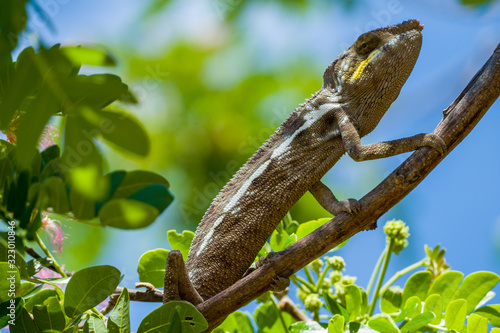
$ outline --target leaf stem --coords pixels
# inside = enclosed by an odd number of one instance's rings
[[[315,286],[315,292],[319,293],[320,290],[323,283],[324,277],[325,279],[326,274],[330,268],[331,267],[328,263],[325,268],[321,273],[321,274],[318,278],[318,280]]]
[[[378,274],[384,258],[386,254],[386,250],[388,249],[384,249],[379,257],[375,267],[373,271],[367,287],[367,295],[370,295],[373,285]]]
[[[393,243],[394,245],[394,239],[391,238],[387,247],[386,248],[385,253],[385,257],[382,269],[380,273],[376,288],[375,289],[372,301],[370,305],[369,311],[368,314],[370,317],[373,315],[375,308],[376,303],[379,296],[380,291],[388,266],[389,261],[392,253]]]
[[[310,284],[311,283],[312,285],[316,284],[314,282],[314,280],[308,267],[306,265],[303,269]]]
[[[299,276],[295,275],[294,275],[290,277],[290,280],[300,288],[303,289],[303,286],[307,287],[307,290],[308,288],[310,292],[314,292],[315,290],[315,289],[314,285],[308,282],[304,279]]]
[[[405,274],[426,264],[427,258],[425,258],[421,260],[397,272],[387,281],[381,289],[379,294],[382,294],[398,279]]]
[[[35,240],[39,246],[46,255],[46,256],[52,260],[52,265],[56,270],[62,277],[67,277],[66,273],[63,271],[57,262],[43,242],[38,234],[39,233],[35,233]]]

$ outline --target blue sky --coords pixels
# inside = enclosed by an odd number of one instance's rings
[[[418,18],[425,26],[422,50],[414,70],[398,98],[375,131],[363,139],[364,143],[378,142],[431,131],[441,119],[443,109],[450,104],[489,57],[500,40],[500,2],[476,10],[462,6],[451,0],[435,1],[369,0],[347,11],[338,6],[320,4],[306,12],[298,14],[267,2],[252,4],[237,27],[245,42],[245,59],[256,59],[261,67],[280,66],[284,59],[298,53],[311,60],[311,69],[321,75],[324,68],[361,33],[370,29],[400,22],[410,18]],[[447,249],[446,257],[452,268],[468,274],[480,270],[488,270],[500,274],[500,151],[500,102],[497,101],[468,137],[400,204],[407,205],[405,210],[394,208],[379,220],[379,227],[392,218],[403,219],[410,227],[410,247],[391,262],[390,274],[423,257],[423,244],[440,244]],[[163,52],[177,38],[186,38],[201,42],[224,38],[220,15],[231,8],[219,6],[225,1],[175,1],[153,21],[141,22],[137,13],[144,9],[140,1],[89,1],[53,0],[49,9],[49,16],[55,28],[55,33],[49,33],[40,23],[33,26],[41,31],[48,44],[59,42],[66,44],[102,44],[112,51],[125,45],[144,54]],[[373,177],[374,171],[386,176],[409,155],[403,155],[382,160],[357,163],[345,157],[327,174],[325,181],[334,191],[336,185],[351,189],[344,196],[360,198],[382,180]],[[114,230],[115,239],[144,240],[132,248],[126,245],[129,241],[113,243],[99,261],[116,265],[126,276],[124,283],[130,288],[137,279],[136,266],[140,254],[149,249],[167,246],[166,240],[150,236],[157,230],[155,226],[132,234]],[[365,267],[373,267],[384,246],[383,230],[359,233],[339,253],[347,262],[346,274],[358,276],[362,286],[367,284],[370,272]],[[157,305],[135,305],[131,307],[136,314],[133,324],[135,330],[139,319]],[[226,56],[237,66],[236,52]],[[141,119],[147,127],[154,115]],[[228,76],[226,85],[239,78]],[[166,212],[165,221],[175,212]]]

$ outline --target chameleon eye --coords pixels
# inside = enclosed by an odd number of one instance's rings
[[[357,53],[363,55],[369,54],[371,52],[379,45],[381,39],[379,35],[375,33],[371,32],[367,32],[369,33],[362,34],[358,39],[355,44],[355,48]]]

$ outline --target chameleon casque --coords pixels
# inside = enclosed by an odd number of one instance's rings
[[[216,197],[207,211],[198,227],[185,264],[179,251],[171,251],[168,256],[165,277],[164,302],[172,300],[186,300],[196,305],[230,286],[243,276],[268,238],[284,216],[306,191],[310,191],[319,203],[334,216],[344,211],[353,214],[359,211],[360,205],[355,199],[337,200],[333,194],[320,180],[345,152],[356,161],[381,158],[411,151],[423,146],[430,146],[444,154],[445,144],[441,138],[433,134],[419,134],[411,137],[385,142],[362,145],[360,139],[374,129],[397,96],[412,70],[420,52],[423,26],[416,20],[409,20],[403,23],[375,30],[362,34],[353,45],[337,57],[325,71],[321,89],[293,112],[224,187]]]

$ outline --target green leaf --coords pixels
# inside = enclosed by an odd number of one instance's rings
[[[377,316],[371,317],[373,318],[368,321],[368,326],[372,329],[378,332],[385,333],[399,333],[400,331],[390,316],[382,314]]]
[[[488,320],[485,318],[481,316],[475,314],[471,314],[468,319],[467,322],[467,330],[468,332],[479,333],[487,333],[488,331]]]
[[[194,237],[194,232],[186,230],[181,233],[183,234],[179,234],[174,230],[170,230],[167,232],[167,236],[170,246],[174,249],[180,250],[183,256],[184,261],[186,261],[190,246]]]
[[[296,232],[297,238],[298,240],[304,237],[313,231],[320,227],[332,219],[328,218],[322,218],[320,219],[314,220],[303,223],[299,225]]]
[[[111,266],[104,265],[90,267],[77,271],[71,278],[66,288],[65,295],[65,312],[68,317],[73,318],[87,310],[97,305],[114,292],[120,280],[120,271]]]
[[[469,275],[464,279],[456,292],[453,297],[453,300],[461,299],[465,299],[467,302],[467,314],[470,314],[491,289],[497,284],[500,279],[499,276],[491,272],[482,271],[480,272],[476,272]]]
[[[406,315],[407,318],[412,318],[421,313],[422,306],[420,298],[417,296],[410,296],[412,297],[408,298],[405,304],[405,310],[408,309],[413,308],[413,310],[409,311]],[[416,305],[416,307],[413,306]]]
[[[75,189],[71,188],[69,198],[70,199],[71,211],[77,219],[84,220],[89,220],[95,218],[95,204],[94,200],[89,199],[81,194]]]
[[[405,304],[403,309],[394,320],[395,322],[399,322],[412,315],[420,312],[421,305],[420,300],[417,296],[413,296],[408,299]]]
[[[6,302],[0,304],[0,327],[4,327],[8,325],[10,321],[15,320],[16,316],[18,316],[22,308],[23,308],[24,302],[22,298],[18,297],[19,298],[12,299]]]
[[[348,314],[351,321],[357,319],[355,318],[361,314],[362,299],[361,291],[359,287],[355,285],[348,285],[344,287],[345,289],[345,297],[346,309]]]
[[[11,333],[36,333],[40,332],[31,318],[29,314],[25,308],[21,308],[21,309],[17,316],[15,320],[15,325],[9,325],[9,329]]]
[[[182,332],[200,332],[208,328],[208,325],[205,319],[197,309],[189,303],[178,301],[171,301],[154,310],[145,317],[140,324],[137,333],[142,333],[167,332],[170,328],[170,323],[176,311],[177,311],[182,321]]]
[[[20,285],[20,275],[16,265],[5,262],[0,262],[0,303],[6,302],[15,296],[18,289]]]
[[[14,177],[12,164],[9,159],[8,157],[4,157],[0,159],[0,188],[4,188],[13,178]]]
[[[18,162],[23,167],[29,167],[32,158],[37,151],[36,148],[42,133],[51,116],[58,111],[58,104],[56,99],[49,87],[44,87],[37,93],[32,102],[28,104],[26,112],[23,116],[16,132],[16,137],[17,139],[16,146],[18,153]]]
[[[398,286],[391,286],[384,292],[381,298],[380,306],[383,313],[392,313],[396,312],[401,308],[402,302],[402,289]]]
[[[60,304],[58,298],[54,296],[48,298],[41,304],[35,305],[33,308],[33,314],[35,322],[37,327],[43,331],[60,331],[64,329],[66,324],[66,320]]]
[[[64,214],[70,210],[68,196],[65,185],[61,178],[54,176],[49,178],[45,181],[43,185],[48,197],[48,207],[52,207],[55,213]]]
[[[283,245],[282,249],[285,249],[296,242],[297,240],[297,235],[295,234],[291,234],[285,241]]]
[[[430,271],[425,271],[421,272],[417,272],[410,276],[407,281],[404,288],[402,296],[402,301],[404,305],[410,297],[415,296],[419,297],[420,300],[425,300],[427,296],[427,292],[428,292],[432,277]]]
[[[181,332],[183,331],[182,324],[182,320],[179,313],[179,308],[176,307],[174,310],[173,316],[169,322],[170,326],[168,328],[168,332],[166,333],[174,333]],[[161,329],[162,332],[165,330]]]
[[[425,326],[432,322],[436,317],[434,313],[430,312],[424,312],[417,315],[410,320],[401,327],[401,332],[406,333],[412,333]]]
[[[350,321],[349,320],[349,315],[346,309],[341,305],[326,292],[322,294],[325,301],[327,310],[334,315],[338,314],[343,316],[346,322]]]
[[[497,327],[500,327],[500,304],[495,304],[493,305],[484,306],[482,307],[477,309],[474,313],[483,317],[487,318],[490,324]]]
[[[459,285],[463,278],[463,273],[456,271],[448,271],[437,277],[431,286],[428,293],[429,295],[436,294],[440,295],[443,302],[443,308],[446,308],[449,303],[452,299]]]
[[[25,306],[24,306],[28,312],[33,312],[33,308],[37,305],[42,304],[47,299],[51,297],[57,297],[57,292],[53,289],[42,289],[27,300]]]
[[[489,333],[500,333],[500,328],[492,328],[491,332]]]
[[[129,304],[130,298],[128,290],[126,287],[124,287],[116,303],[115,307],[109,316],[107,326],[110,333],[127,333],[131,331],[130,325]]]
[[[328,324],[328,333],[343,333],[344,331],[345,321],[344,317],[338,314],[335,314],[330,320]]]
[[[61,50],[74,64],[79,65],[83,64],[97,66],[117,66],[115,61],[110,54],[95,48],[86,47],[82,46],[75,46],[73,47],[62,47]]]
[[[134,229],[143,228],[153,223],[159,214],[159,211],[154,207],[145,203],[134,200],[126,199],[112,199],[103,205],[98,214],[102,224],[113,227],[124,229]]]
[[[284,230],[282,232],[284,233],[280,233],[276,230],[274,230],[270,238],[270,242],[271,248],[273,251],[278,252],[283,249],[283,246],[289,236]]]
[[[23,297],[30,293],[31,292],[36,288],[36,284],[32,282],[21,282],[21,283],[18,290],[17,289],[16,297]]]
[[[0,82],[2,89],[2,93],[0,96],[0,108],[3,112],[0,112],[0,129],[4,130],[9,127],[12,118],[16,116],[15,112],[21,108],[21,104],[31,95],[40,78],[35,66],[35,61],[36,57],[34,49],[31,47],[26,47],[18,56],[14,70],[8,72],[9,78],[8,82]],[[20,6],[24,6],[23,2],[19,2]]]
[[[167,256],[169,252],[168,250],[160,249],[154,249],[146,252],[140,257],[137,270],[139,275],[139,280],[142,282],[148,282],[152,284],[157,288],[162,287],[164,283],[164,279]]]
[[[83,333],[107,333],[108,331],[102,319],[97,316],[98,315],[92,314],[90,316],[85,323],[83,329]]]
[[[213,331],[216,333],[218,328],[221,332],[238,333],[253,333],[255,332],[251,321],[248,314],[238,311],[228,316],[220,326]]]
[[[149,185],[159,183],[169,187],[169,183],[165,178],[158,174],[151,172],[143,170],[136,170],[127,172],[126,176],[116,189],[112,196],[113,199],[124,198],[129,198],[135,193],[141,189]]]
[[[440,295],[436,294],[430,294],[425,301],[424,306],[424,312],[430,312],[434,313],[436,317],[435,318],[431,323],[432,324],[436,325],[440,323],[441,321],[442,315],[444,308],[442,300]]]
[[[70,101],[77,102],[79,106],[84,105],[95,108],[102,108],[110,104],[121,97],[122,94],[126,94],[128,90],[127,85],[123,84],[119,76],[111,74],[97,74],[93,75],[80,75],[73,77],[61,78],[61,84],[65,86],[65,91]],[[64,111],[71,112],[74,110],[70,108]],[[74,107],[74,105],[67,105],[70,106]]]
[[[314,333],[312,332],[321,333],[326,333],[326,331],[318,322],[312,321],[303,321],[301,322],[297,322],[291,325],[289,331],[291,333]]]
[[[104,127],[101,126],[101,135],[107,141],[112,143],[125,151],[145,158],[150,153],[150,141],[148,135],[141,124],[133,117],[125,113],[119,113],[103,110],[97,114],[102,118],[98,121],[101,123],[106,122],[109,124],[106,130],[102,130]]]
[[[464,326],[467,313],[467,301],[464,299],[458,299],[450,302],[446,308],[445,317],[445,325],[449,330],[453,330],[460,331]]]
[[[24,245],[22,239],[16,236],[15,243],[15,261],[14,265],[15,265],[20,273],[21,278],[25,279],[29,277],[27,270],[27,264],[23,258],[22,252],[19,250],[24,249]],[[0,261],[7,262],[12,258],[8,258],[8,240],[7,242],[8,235],[7,231],[0,233]],[[12,225],[15,225],[13,221],[11,221]]]
[[[268,303],[264,303],[255,310],[254,315],[254,319],[259,329],[258,332],[261,333],[276,333],[284,331],[282,322],[278,319],[279,315],[276,309],[271,302],[266,302]],[[289,327],[294,321],[292,317],[287,313],[281,311],[281,315],[285,323],[285,326]]]
[[[42,164],[42,168],[43,168],[51,161],[57,158],[59,158],[61,151],[60,152],[60,147],[57,145],[51,145],[45,149],[39,154],[41,154]]]
[[[136,200],[150,205],[156,208],[160,213],[164,211],[172,202],[174,198],[166,186],[162,184],[153,184],[145,187],[140,190],[131,196],[130,199]]]

